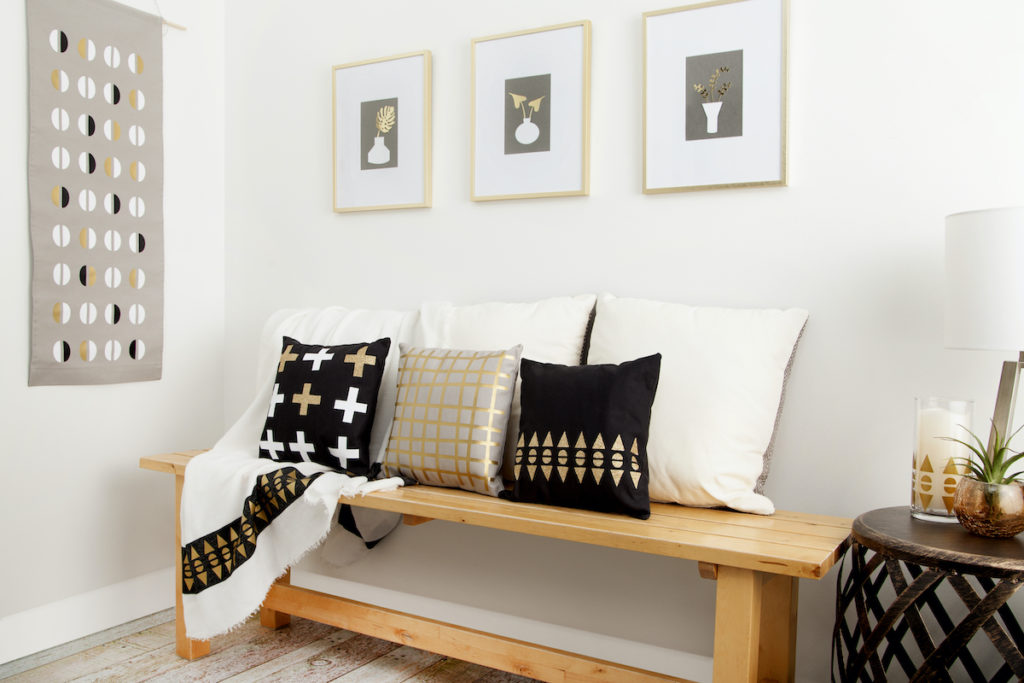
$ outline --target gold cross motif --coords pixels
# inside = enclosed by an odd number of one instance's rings
[[[299,356],[296,354],[292,353],[293,345],[288,345],[281,356],[278,368],[278,372],[283,372],[284,369],[287,362],[297,360]]]
[[[376,356],[367,355],[368,346],[364,346],[355,354],[347,354],[344,359],[344,363],[350,363],[354,364],[353,377],[363,377],[363,370],[365,365],[376,366]]]
[[[310,394],[311,383],[304,383],[302,394],[293,394],[292,402],[301,405],[299,413],[302,416],[306,416],[308,412],[308,405],[320,405],[322,396]]]

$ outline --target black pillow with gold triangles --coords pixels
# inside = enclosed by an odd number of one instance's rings
[[[378,394],[391,341],[385,338],[371,342],[330,346],[303,344],[285,335],[267,416],[259,444],[259,457],[284,462],[311,461],[354,476],[375,476],[380,468],[379,463],[372,463],[369,445]]]
[[[515,454],[515,487],[510,499],[623,514],[643,519],[650,517],[648,487],[647,444],[651,411],[659,379],[661,354],[657,354],[615,365],[564,366],[523,359],[520,372],[522,380],[520,433]]]

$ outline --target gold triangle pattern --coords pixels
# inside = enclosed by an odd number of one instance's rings
[[[553,432],[520,434],[515,457],[514,474],[517,481],[524,479],[529,481],[540,480],[568,482],[571,471],[579,483],[591,481],[600,484],[606,472],[610,473],[615,486],[631,486],[636,490],[645,476],[640,464],[638,439],[634,438],[628,452],[622,435],[596,435],[592,444],[588,446],[586,438],[582,433],[576,434],[574,451],[567,451],[573,437],[564,431],[559,437],[555,447]],[[529,444],[529,449],[525,458],[523,444]],[[607,450],[607,441],[612,441],[612,450]],[[554,454],[552,448],[560,449]],[[538,458],[537,449],[542,449]],[[622,476],[628,471],[629,477]]]
[[[259,476],[250,494],[242,504],[242,515],[223,527],[182,547],[181,551],[182,573],[182,591],[187,594],[195,594],[227,579],[243,563],[250,558],[256,546],[258,536],[290,505],[300,498],[312,482],[319,478],[320,472],[305,478],[296,468],[287,467]]]

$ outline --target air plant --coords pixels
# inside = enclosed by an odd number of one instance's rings
[[[964,428],[973,440],[974,444],[952,437],[939,437],[944,440],[956,442],[968,448],[972,452],[972,457],[956,458],[957,462],[968,471],[971,477],[988,484],[1010,484],[1018,481],[1024,470],[1007,475],[1009,468],[1024,457],[1024,452],[1014,453],[1009,446],[1010,442],[1024,427],[1019,428],[1005,440],[993,423],[993,435],[991,447],[986,447],[979,437],[969,430]]]
[[[710,77],[707,85],[699,83],[693,85],[694,90],[698,93],[705,102],[722,101],[726,93],[731,85],[731,81],[718,84],[719,77],[730,70],[727,66],[722,66],[715,69]],[[719,98],[714,99],[715,93]]]

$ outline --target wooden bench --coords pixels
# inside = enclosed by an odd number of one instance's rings
[[[670,504],[652,504],[650,520],[639,520],[623,516],[512,502],[453,489],[415,486],[341,500],[355,506],[402,513],[406,525],[441,520],[696,561],[701,576],[717,581],[714,644],[714,681],[793,681],[795,666],[798,578],[821,579],[846,550],[851,524],[849,519],[780,511],[770,518],[718,509],[689,508]],[[660,681],[680,679],[487,633],[290,585],[287,575],[272,586],[261,608],[261,622],[272,629],[286,626],[293,615],[444,655],[547,681]],[[190,639],[185,634],[181,605],[180,520],[178,514],[186,464],[201,450],[142,457],[139,467],[175,474],[176,489],[175,580],[178,654],[191,660],[209,652],[209,642]]]

